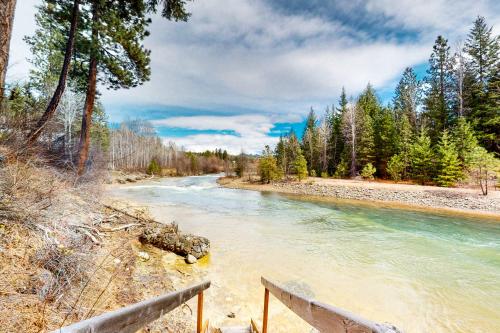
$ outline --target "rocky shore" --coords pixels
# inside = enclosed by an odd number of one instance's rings
[[[328,179],[315,178],[306,182],[279,182],[272,184],[260,184],[256,182],[242,181],[241,179],[223,178],[218,183],[226,187],[279,193],[313,197],[318,197],[326,199],[358,200],[379,203],[385,203],[389,205],[411,207],[421,209],[435,209],[475,215],[486,215],[500,219],[500,191],[493,191],[487,196],[483,196],[479,191],[472,189],[450,188],[442,188],[430,186],[426,186],[346,180]]]

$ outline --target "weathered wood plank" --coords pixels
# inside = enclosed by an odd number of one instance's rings
[[[107,313],[55,330],[52,333],[132,333],[181,305],[204,290],[208,289],[210,285],[210,280],[197,285],[178,291],[147,300]]]
[[[336,333],[336,332],[349,333],[397,333],[401,331],[391,325],[384,324],[380,324],[370,321],[348,312],[342,309],[325,304],[299,296],[282,288],[262,277],[261,281],[265,288],[269,290],[274,296],[300,317],[321,332]]]

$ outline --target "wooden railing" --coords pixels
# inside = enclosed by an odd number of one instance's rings
[[[305,321],[321,332],[335,333],[339,332],[374,333],[401,333],[398,329],[392,325],[376,323],[365,319],[341,309],[299,296],[278,286],[262,277],[261,282],[265,288],[263,322],[262,333],[267,333],[269,298],[269,293],[273,294],[274,296]]]
[[[197,285],[178,291],[147,300],[107,313],[55,330],[51,333],[132,333],[136,331],[198,295],[197,324],[197,333],[202,333],[207,329],[208,323],[203,324],[203,291],[210,287],[210,280]]]

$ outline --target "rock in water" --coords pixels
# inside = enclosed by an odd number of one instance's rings
[[[177,224],[165,225],[158,224],[153,226],[146,227],[143,232],[139,237],[140,243],[150,244],[161,249],[170,251],[182,256],[186,257],[187,255],[191,255],[197,259],[204,257],[209,252],[210,244],[209,240],[204,237],[187,234],[182,234],[178,229]]]
[[[185,263],[192,264],[193,264],[197,262],[197,260],[193,255],[189,254],[186,257],[185,261],[187,262]]]

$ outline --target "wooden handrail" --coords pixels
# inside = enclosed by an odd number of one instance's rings
[[[266,290],[270,292],[279,300],[300,317],[321,332],[329,333],[344,332],[369,333],[401,333],[396,327],[388,324],[379,324],[350,313],[342,309],[302,297],[282,288],[262,277],[261,282]],[[262,333],[267,332],[267,307],[265,303],[265,309]]]
[[[198,320],[202,320],[200,308],[203,300],[203,291],[210,287],[210,280],[185,289],[162,295],[158,297],[147,300],[110,312],[55,330],[51,333],[113,333],[117,332],[124,333],[132,333],[137,331],[141,328],[181,305],[190,299],[198,295],[199,299],[198,304]],[[197,324],[197,327],[202,327]]]

